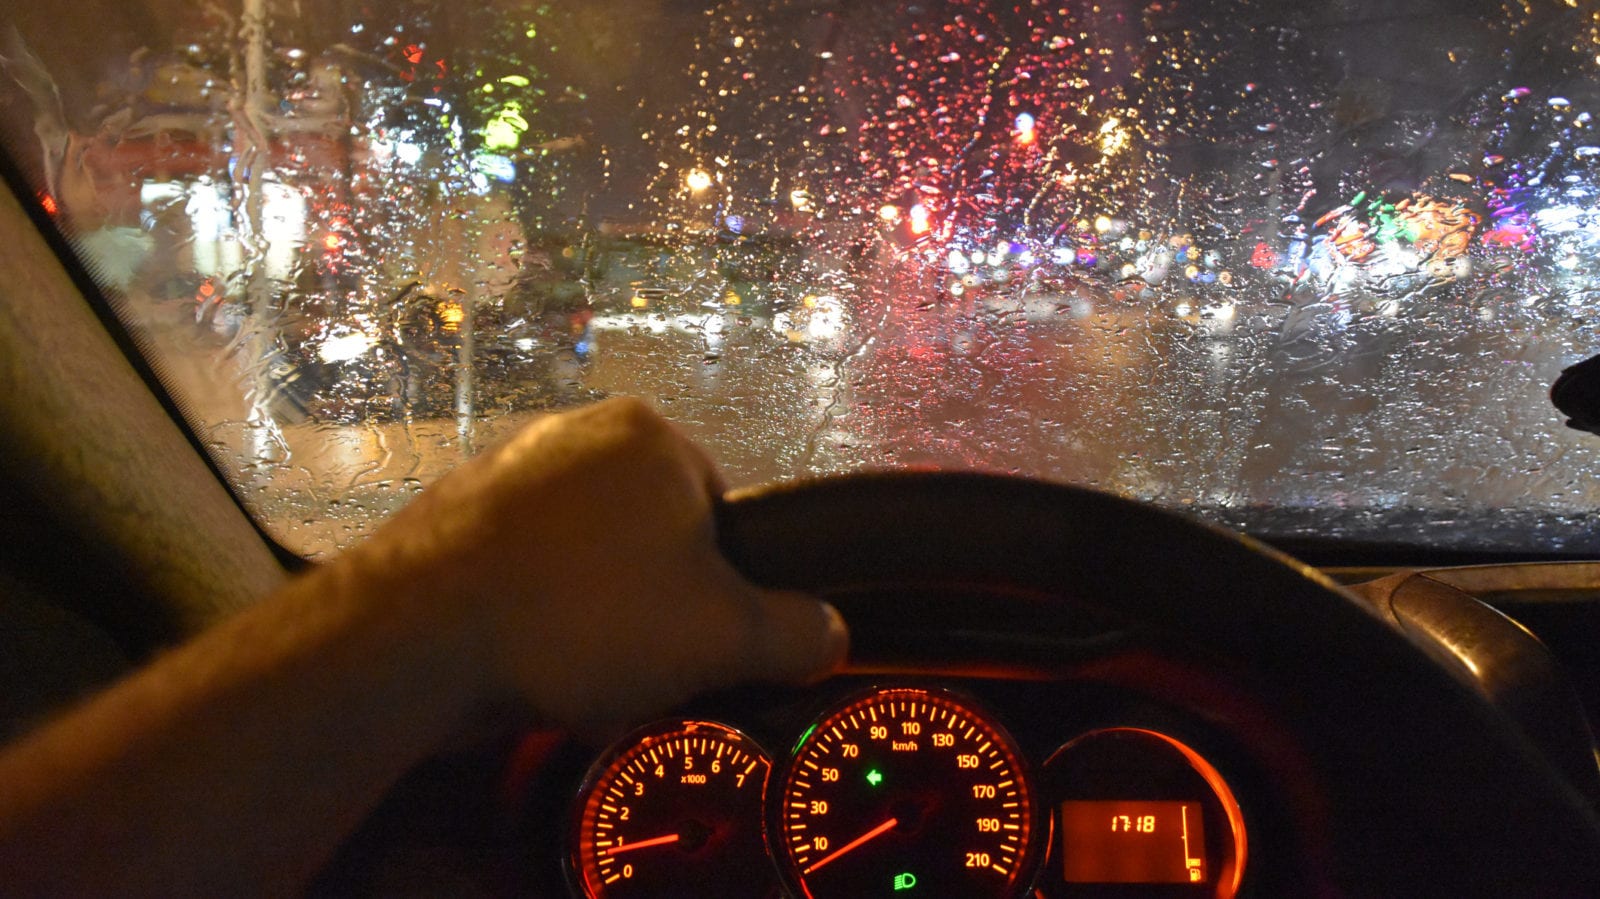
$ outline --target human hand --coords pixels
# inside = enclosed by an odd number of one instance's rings
[[[833,607],[801,593],[760,589],[744,580],[717,551],[710,509],[724,487],[710,459],[640,400],[616,400],[540,420],[440,481],[394,519],[352,558],[395,591],[450,605],[472,619],[473,645],[483,649],[487,690],[515,692],[546,720],[601,739],[702,691],[749,680],[804,682],[825,676],[843,663],[848,637]]]

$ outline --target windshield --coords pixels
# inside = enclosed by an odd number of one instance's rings
[[[1588,0],[1513,2],[1046,2],[801,0],[691,4],[681,0],[334,3],[68,3],[5,10],[0,126],[7,151],[142,343],[247,505],[284,545],[313,557],[349,544],[459,461],[534,416],[614,394],[643,395],[711,451],[736,486],[867,468],[912,466],[1025,473],[1145,499],[1270,537],[1302,535],[1460,547],[1595,551],[1600,443],[1564,427],[1546,392],[1561,369],[1595,353],[1600,230],[1600,15]]]

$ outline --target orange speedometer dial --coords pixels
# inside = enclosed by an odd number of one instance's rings
[[[771,812],[783,868],[794,890],[812,899],[897,893],[921,897],[1016,897],[1031,885],[1039,850],[1036,802],[1020,754],[1006,731],[968,701],[943,691],[917,689],[878,689],[854,698],[824,716],[802,737]]]
[[[771,765],[769,757],[750,738],[727,726],[711,722],[674,720],[656,724],[629,736],[595,765],[581,790],[572,840],[571,869],[578,890],[592,899],[695,897],[707,895],[713,884],[718,896],[763,898],[778,896],[778,884],[762,835],[763,796]]]

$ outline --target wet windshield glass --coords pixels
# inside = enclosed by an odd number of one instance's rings
[[[193,422],[258,517],[289,547],[314,556],[351,543],[454,464],[532,416],[614,394],[644,395],[711,450],[735,485],[908,464],[1031,474],[1147,499],[1256,532],[1469,547],[1591,549],[1600,445],[1563,426],[1546,393],[1561,369],[1595,353],[1600,230],[1600,16],[1591,2],[981,2],[542,2],[230,3],[7,10],[1,100],[6,148],[128,322],[144,335]]]

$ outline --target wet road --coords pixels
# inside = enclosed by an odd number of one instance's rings
[[[1206,514],[1227,524],[1366,538],[1392,537],[1398,514],[1410,540],[1463,546],[1501,540],[1518,509],[1551,524],[1536,538],[1545,544],[1581,548],[1589,511],[1600,507],[1600,439],[1567,430],[1547,401],[1548,386],[1562,368],[1592,352],[1593,331],[1572,313],[1516,305],[1468,307],[1415,299],[1382,307],[1251,305],[1243,291],[1194,298],[1124,295],[1087,283],[1015,285],[953,297],[875,270],[813,309],[677,307],[596,314],[584,358],[557,352],[540,372],[572,404],[600,395],[644,395],[713,453],[736,486],[868,468],[915,466],[1017,472],[1083,484]],[[290,545],[316,554],[350,542],[466,456],[454,420],[436,417],[355,425],[306,422],[261,428],[238,412],[208,412],[214,442],[241,452],[247,500],[259,505]],[[538,413],[522,411],[475,420],[471,439],[481,447]],[[508,385],[479,382],[480,398]]]
[[[760,317],[732,315],[623,315],[602,319],[583,383],[609,393],[644,392],[716,453],[739,484],[871,467],[921,465],[1022,472],[1082,483],[1171,505],[1236,506],[1428,504],[1450,509],[1552,505],[1580,510],[1600,505],[1600,440],[1566,430],[1546,398],[1549,382],[1587,350],[1570,320],[1519,310],[1406,309],[1318,315],[1280,305],[1189,310],[1159,300],[1015,291],[922,303],[914,293],[858,294],[840,334],[790,340]]]

